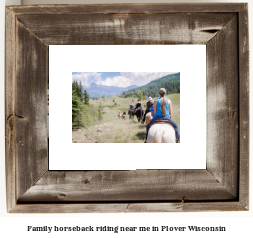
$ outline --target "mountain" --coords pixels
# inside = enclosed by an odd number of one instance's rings
[[[93,88],[99,86],[94,82],[93,81],[90,85],[90,88]]]
[[[125,97],[123,98],[132,97],[136,97],[137,92],[141,92],[145,98],[150,96],[153,97],[157,97],[158,95],[157,90],[158,92],[159,88],[164,88],[166,89],[166,93],[167,95],[173,93],[180,93],[180,73],[176,73],[174,74],[168,75],[161,78],[156,79],[143,86],[136,88],[133,89],[123,93],[120,97]]]
[[[86,90],[91,98],[96,97],[98,97],[98,95],[103,96],[112,96],[122,94],[125,90],[125,92],[133,89],[138,87],[137,85],[133,85],[126,87],[108,86],[103,85],[99,85],[94,82],[92,82],[89,87],[84,87],[84,90]]]

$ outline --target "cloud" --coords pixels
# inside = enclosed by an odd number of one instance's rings
[[[151,81],[165,76],[167,75],[175,73],[173,72],[120,72],[121,76],[109,77],[108,77],[104,80],[102,80],[101,73],[93,72],[89,72],[91,73],[80,73],[73,75],[72,76],[72,81],[74,80],[81,81],[84,86],[88,86],[93,82],[97,83],[99,85],[114,86],[123,87],[127,87],[131,85],[133,85],[142,86],[147,84]]]
[[[112,78],[107,77],[105,81],[103,81],[102,85],[110,86],[127,87],[131,85],[132,85],[132,80],[126,77],[120,76],[116,76]]]

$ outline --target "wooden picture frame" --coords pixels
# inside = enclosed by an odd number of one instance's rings
[[[6,110],[5,114],[6,124],[6,170],[7,192],[7,211],[13,213],[33,213],[62,212],[66,213],[89,212],[151,212],[222,211],[247,211],[249,203],[249,64],[248,7],[246,3],[202,3],[198,4],[127,4],[105,5],[60,5],[14,6],[6,7]],[[153,44],[206,44],[207,66],[207,137],[206,170],[147,170],[125,171],[48,171],[48,128],[47,124],[48,102],[47,96],[48,82],[48,45],[99,45],[130,44],[134,45]]]

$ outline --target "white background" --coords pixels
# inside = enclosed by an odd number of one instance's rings
[[[1,136],[0,151],[0,208],[1,234],[3,237],[12,236],[21,237],[25,236],[30,237],[46,237],[46,233],[41,233],[35,234],[26,232],[26,226],[29,225],[39,226],[48,225],[52,226],[57,225],[93,225],[109,225],[114,226],[123,224],[126,226],[147,224],[145,226],[154,225],[161,225],[165,224],[181,226],[194,224],[199,225],[219,225],[226,226],[229,230],[225,233],[209,233],[205,232],[195,233],[165,233],[160,236],[183,237],[186,235],[190,237],[215,237],[219,238],[230,237],[251,237],[252,233],[253,214],[252,199],[253,196],[252,189],[253,180],[251,175],[250,194],[250,212],[231,212],[177,213],[153,213],[105,214],[7,214],[6,210],[5,177],[5,150],[4,125],[5,121],[4,110],[4,25],[4,9],[5,5],[20,4],[19,0],[7,0],[0,3],[1,18],[0,33],[1,31],[0,46],[1,55],[0,62],[0,75],[1,101],[0,108],[1,112],[0,125]],[[250,45],[253,45],[252,36],[252,28],[253,24],[252,20],[253,8],[252,1],[239,0],[203,1],[194,0],[188,1],[179,1],[161,0],[158,2],[245,2],[249,2],[249,17],[250,39]],[[78,0],[68,1],[55,0],[47,1],[36,1],[28,0],[23,3],[65,3],[91,3],[91,0],[83,1]],[[120,3],[139,2],[156,2],[147,0],[143,1],[111,0],[104,1],[94,0],[93,3],[111,3],[116,2]],[[61,233],[61,237],[69,237],[73,233]],[[129,233],[117,234],[117,236],[125,237],[129,237]],[[80,233],[79,237],[91,237],[91,235]],[[139,233],[130,233],[131,237],[139,237]],[[145,234],[145,236],[154,237],[154,233]],[[59,237],[54,234],[50,234],[50,237]],[[250,170],[252,175],[252,163],[250,163]],[[250,83],[250,89],[252,92],[252,83]],[[252,125],[250,128],[250,134],[252,134]],[[250,146],[252,147],[252,140],[250,140]],[[103,233],[104,236],[108,236],[107,233]],[[252,52],[249,57],[252,59]],[[109,233],[110,237],[114,235]],[[252,99],[250,104],[253,105]],[[252,65],[250,71],[252,72]],[[250,109],[252,110],[252,105]]]
[[[145,169],[206,169],[206,45],[167,45],[133,46],[129,45],[113,46],[59,46],[51,45],[49,49],[49,141],[49,170],[122,170]],[[72,72],[180,72],[180,143],[174,144],[148,144],[141,143],[137,144],[131,143],[72,143]],[[198,116],[196,120],[193,104],[198,108],[197,112]],[[134,156],[129,156],[130,151],[134,152]],[[195,155],[191,159],[189,155]],[[99,57],[95,52],[99,52]],[[162,155],[158,155],[162,150]]]

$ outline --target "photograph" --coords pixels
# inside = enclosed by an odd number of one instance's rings
[[[180,72],[72,72],[72,143],[180,143]]]

